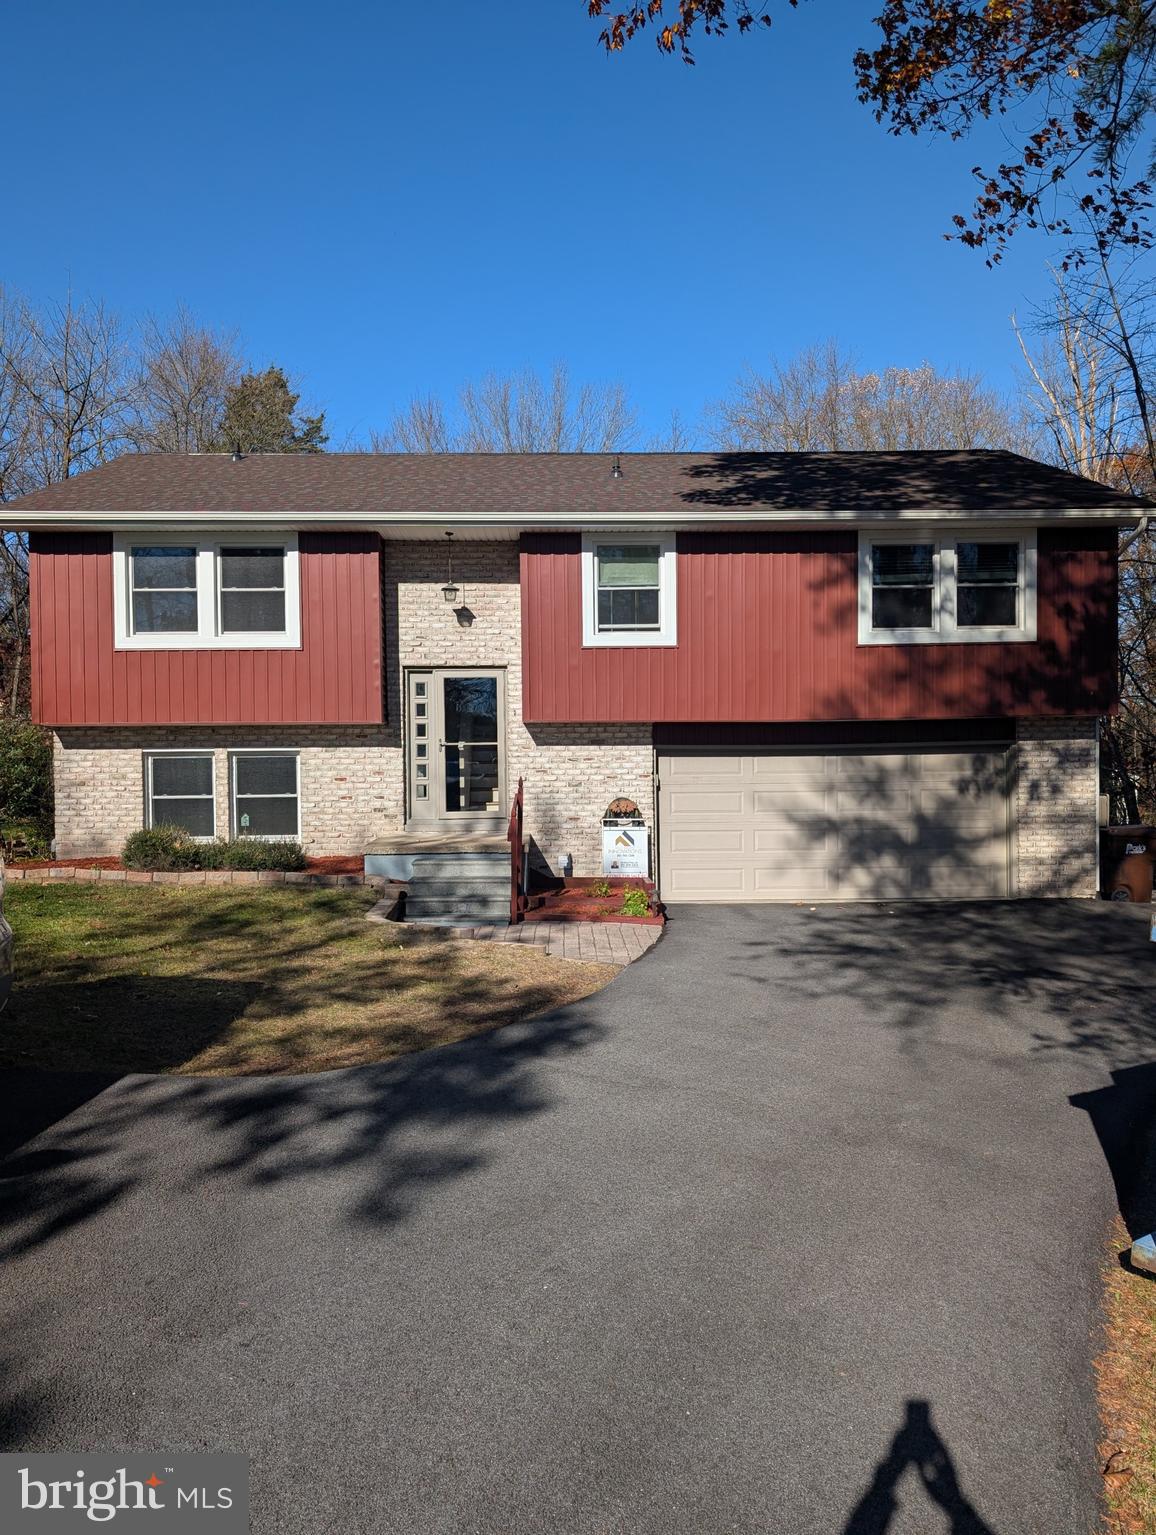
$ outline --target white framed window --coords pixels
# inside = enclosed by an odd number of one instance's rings
[[[146,823],[149,827],[164,825],[178,826],[194,837],[203,840],[213,840],[216,835],[216,807],[214,761],[212,751],[190,752],[167,751],[145,754]]]
[[[859,536],[858,636],[860,644],[903,644],[1031,641],[1037,634],[1037,544],[1035,530],[985,529],[962,532],[923,529],[875,534],[863,530]]]
[[[230,792],[231,832],[234,837],[250,837],[265,840],[300,840],[300,795],[299,756],[296,751],[258,750],[239,750],[230,753]]]
[[[588,646],[667,646],[677,644],[677,576],[675,536],[671,533],[630,533],[584,534],[582,550],[583,612],[583,645]]]
[[[132,631],[159,635],[199,633],[197,570],[197,547],[193,544],[136,544],[130,549],[128,563],[128,581],[130,593],[128,620]]]
[[[257,538],[206,539],[161,532],[114,537],[114,624],[116,649],[231,648],[299,648],[300,642],[299,550],[296,533],[263,533]]]

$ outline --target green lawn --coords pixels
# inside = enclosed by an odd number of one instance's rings
[[[200,887],[28,883],[8,887],[4,908],[15,933],[15,983],[9,1007],[0,1017],[0,1066],[63,1070],[137,1071],[216,1075],[316,1071],[373,1061],[449,1042],[532,1015],[596,991],[617,973],[615,968],[551,959],[532,946],[423,940],[402,928],[365,923],[364,915],[377,896],[372,890],[250,886]]]

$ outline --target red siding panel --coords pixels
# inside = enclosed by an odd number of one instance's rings
[[[1116,705],[1116,534],[1113,528],[1073,526],[1038,532],[1038,638],[1033,643],[861,647],[857,635],[857,535],[849,531],[681,534],[677,542],[679,644],[673,647],[582,648],[580,541],[576,535],[524,535],[522,543],[524,714],[530,722],[921,720],[1102,713]]]
[[[299,538],[303,644],[296,650],[119,650],[114,649],[112,539],[109,533],[32,534],[30,555],[34,717],[44,724],[379,723],[384,719],[382,632],[378,537],[362,533],[302,533]]]

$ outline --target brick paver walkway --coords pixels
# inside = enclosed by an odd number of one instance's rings
[[[447,927],[434,924],[406,923],[407,927],[419,930],[425,927],[445,937],[460,940],[522,943],[539,946],[552,956],[578,961],[627,965],[649,951],[663,934],[660,926],[617,922],[562,922],[540,921],[509,926],[493,924],[470,927]],[[383,901],[368,914],[371,920],[384,920],[392,902]]]

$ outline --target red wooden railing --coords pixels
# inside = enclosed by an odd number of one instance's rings
[[[509,820],[508,835],[511,851],[511,876],[510,923],[516,924],[522,921],[525,903],[523,888],[523,837],[524,781],[519,778]]]

